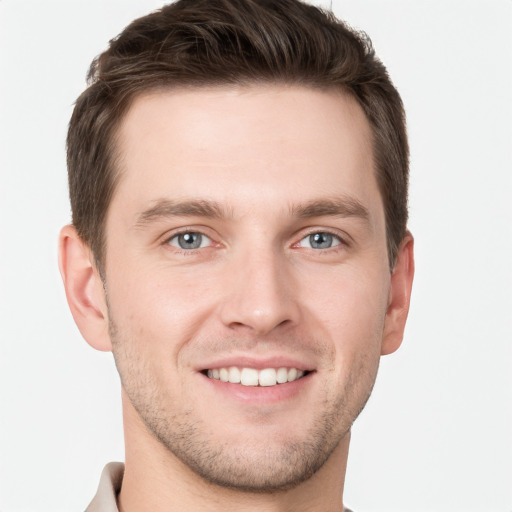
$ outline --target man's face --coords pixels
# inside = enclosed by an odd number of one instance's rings
[[[298,87],[256,86],[243,89],[223,88],[158,92],[137,98],[121,125],[118,144],[121,175],[107,218],[105,276],[114,353],[126,395],[152,434],[200,476],[222,485],[252,490],[291,487],[315,473],[338,447],[369,396],[377,372],[390,289],[383,206],[374,174],[370,128],[360,107],[347,95]]]

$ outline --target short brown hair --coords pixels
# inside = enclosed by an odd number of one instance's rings
[[[119,175],[116,164],[115,135],[123,116],[137,95],[156,88],[183,86],[239,85],[259,83],[283,83],[323,89],[340,88],[353,95],[363,109],[372,128],[376,177],[384,205],[389,263],[393,266],[399,245],[407,230],[408,146],[403,105],[382,63],[377,59],[368,36],[351,29],[332,14],[297,0],[179,0],[130,24],[91,65],[88,75],[88,87],[77,100],[70,123],[67,141],[67,154],[72,221],[82,239],[90,246],[101,272],[105,252],[104,227],[106,215]]]

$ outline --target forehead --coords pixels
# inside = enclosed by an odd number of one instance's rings
[[[325,91],[296,86],[254,85],[245,87],[228,87],[181,89],[152,92],[136,98],[121,124],[117,138],[120,167],[120,182],[114,198],[119,195],[143,208],[149,202],[164,198],[198,197],[209,196],[216,200],[230,204],[239,201],[240,205],[289,203],[295,198],[300,202],[316,196],[356,194],[358,200],[367,203],[375,199],[376,187],[371,144],[371,129],[362,109],[352,97],[340,91]]]

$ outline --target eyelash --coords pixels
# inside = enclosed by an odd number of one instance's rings
[[[301,238],[294,246],[298,246],[302,241],[306,240],[315,235],[325,235],[332,238],[334,243],[336,240],[336,243],[330,247],[324,248],[323,251],[324,252],[330,249],[334,249],[336,247],[344,245],[346,246],[347,244],[343,238],[339,235],[330,231],[326,230],[312,230]],[[310,247],[305,248],[321,251],[322,249],[318,248]]]
[[[170,246],[176,251],[181,254],[186,255],[191,255],[196,254],[197,251],[211,247],[215,243],[212,238],[200,230],[188,228],[183,229],[174,233],[169,237],[164,240],[162,245]],[[185,235],[186,234],[192,234],[199,235],[206,238],[210,240],[210,244],[205,247],[199,247],[195,249],[184,249],[177,246],[172,245],[171,241],[181,235]]]
[[[194,255],[200,250],[216,245],[212,237],[199,230],[190,228],[185,228],[172,234],[172,236],[168,237],[164,240],[163,245],[171,246],[177,252],[184,255]],[[300,243],[314,235],[326,235],[331,237],[337,241],[337,244],[325,248],[303,247],[305,249],[311,250],[318,254],[330,253],[334,250],[335,251],[349,246],[345,238],[331,231],[323,229],[313,229],[307,233],[297,242],[290,247],[295,248],[301,248]],[[202,236],[210,240],[210,244],[205,247],[200,247],[192,249],[185,249],[171,244],[172,240],[184,234],[193,234]]]

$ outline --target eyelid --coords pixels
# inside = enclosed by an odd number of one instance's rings
[[[185,226],[168,232],[162,236],[162,245],[170,245],[176,249],[190,253],[196,250],[202,249],[216,245],[223,245],[219,242],[216,242],[214,236],[206,233],[212,230],[204,226]],[[313,227],[301,232],[300,237],[298,241],[292,244],[292,247],[301,247],[300,243],[305,239],[315,234],[320,233],[328,234],[337,240],[337,244],[323,250],[324,251],[335,248],[341,245],[344,246],[349,246],[351,237],[345,233],[341,233],[337,230],[332,228],[318,227]],[[177,237],[187,233],[192,233],[199,234],[208,239],[209,243],[206,247],[202,247],[195,249],[184,249],[176,245],[171,244],[170,242]],[[317,251],[322,250],[308,247]]]
[[[167,229],[164,233],[159,236],[164,241],[168,240],[177,235],[188,233],[199,233],[208,237],[212,239],[212,234],[207,234],[213,231],[206,226],[200,225],[183,225],[178,227]]]
[[[185,251],[189,253],[199,249],[184,249],[176,245],[170,243],[173,239],[179,236],[184,234],[189,233],[199,234],[208,239],[210,243],[209,243],[207,247],[217,244],[213,235],[208,233],[211,230],[203,226],[186,226],[167,231],[161,238],[161,244],[165,246],[165,245],[169,245],[174,248],[178,250]],[[206,247],[201,247],[202,250]]]
[[[302,234],[298,242],[294,243],[292,247],[303,247],[307,249],[312,249],[316,251],[327,251],[330,249],[334,249],[340,246],[349,246],[347,239],[350,239],[349,235],[342,234],[337,231],[330,228],[312,228],[307,230],[306,234]],[[319,249],[310,247],[305,247],[300,245],[302,241],[315,234],[320,234],[320,233],[329,235],[336,239],[338,243],[328,248],[323,249]]]
[[[184,250],[189,252],[211,246],[212,242],[213,242],[211,238],[203,233],[196,231],[184,231],[186,232],[176,233],[172,236],[168,238],[166,243],[179,250]],[[179,246],[179,243],[174,244],[173,241],[183,234],[193,234],[201,236],[201,244],[199,247],[188,249]],[[207,246],[202,244],[207,240]]]

